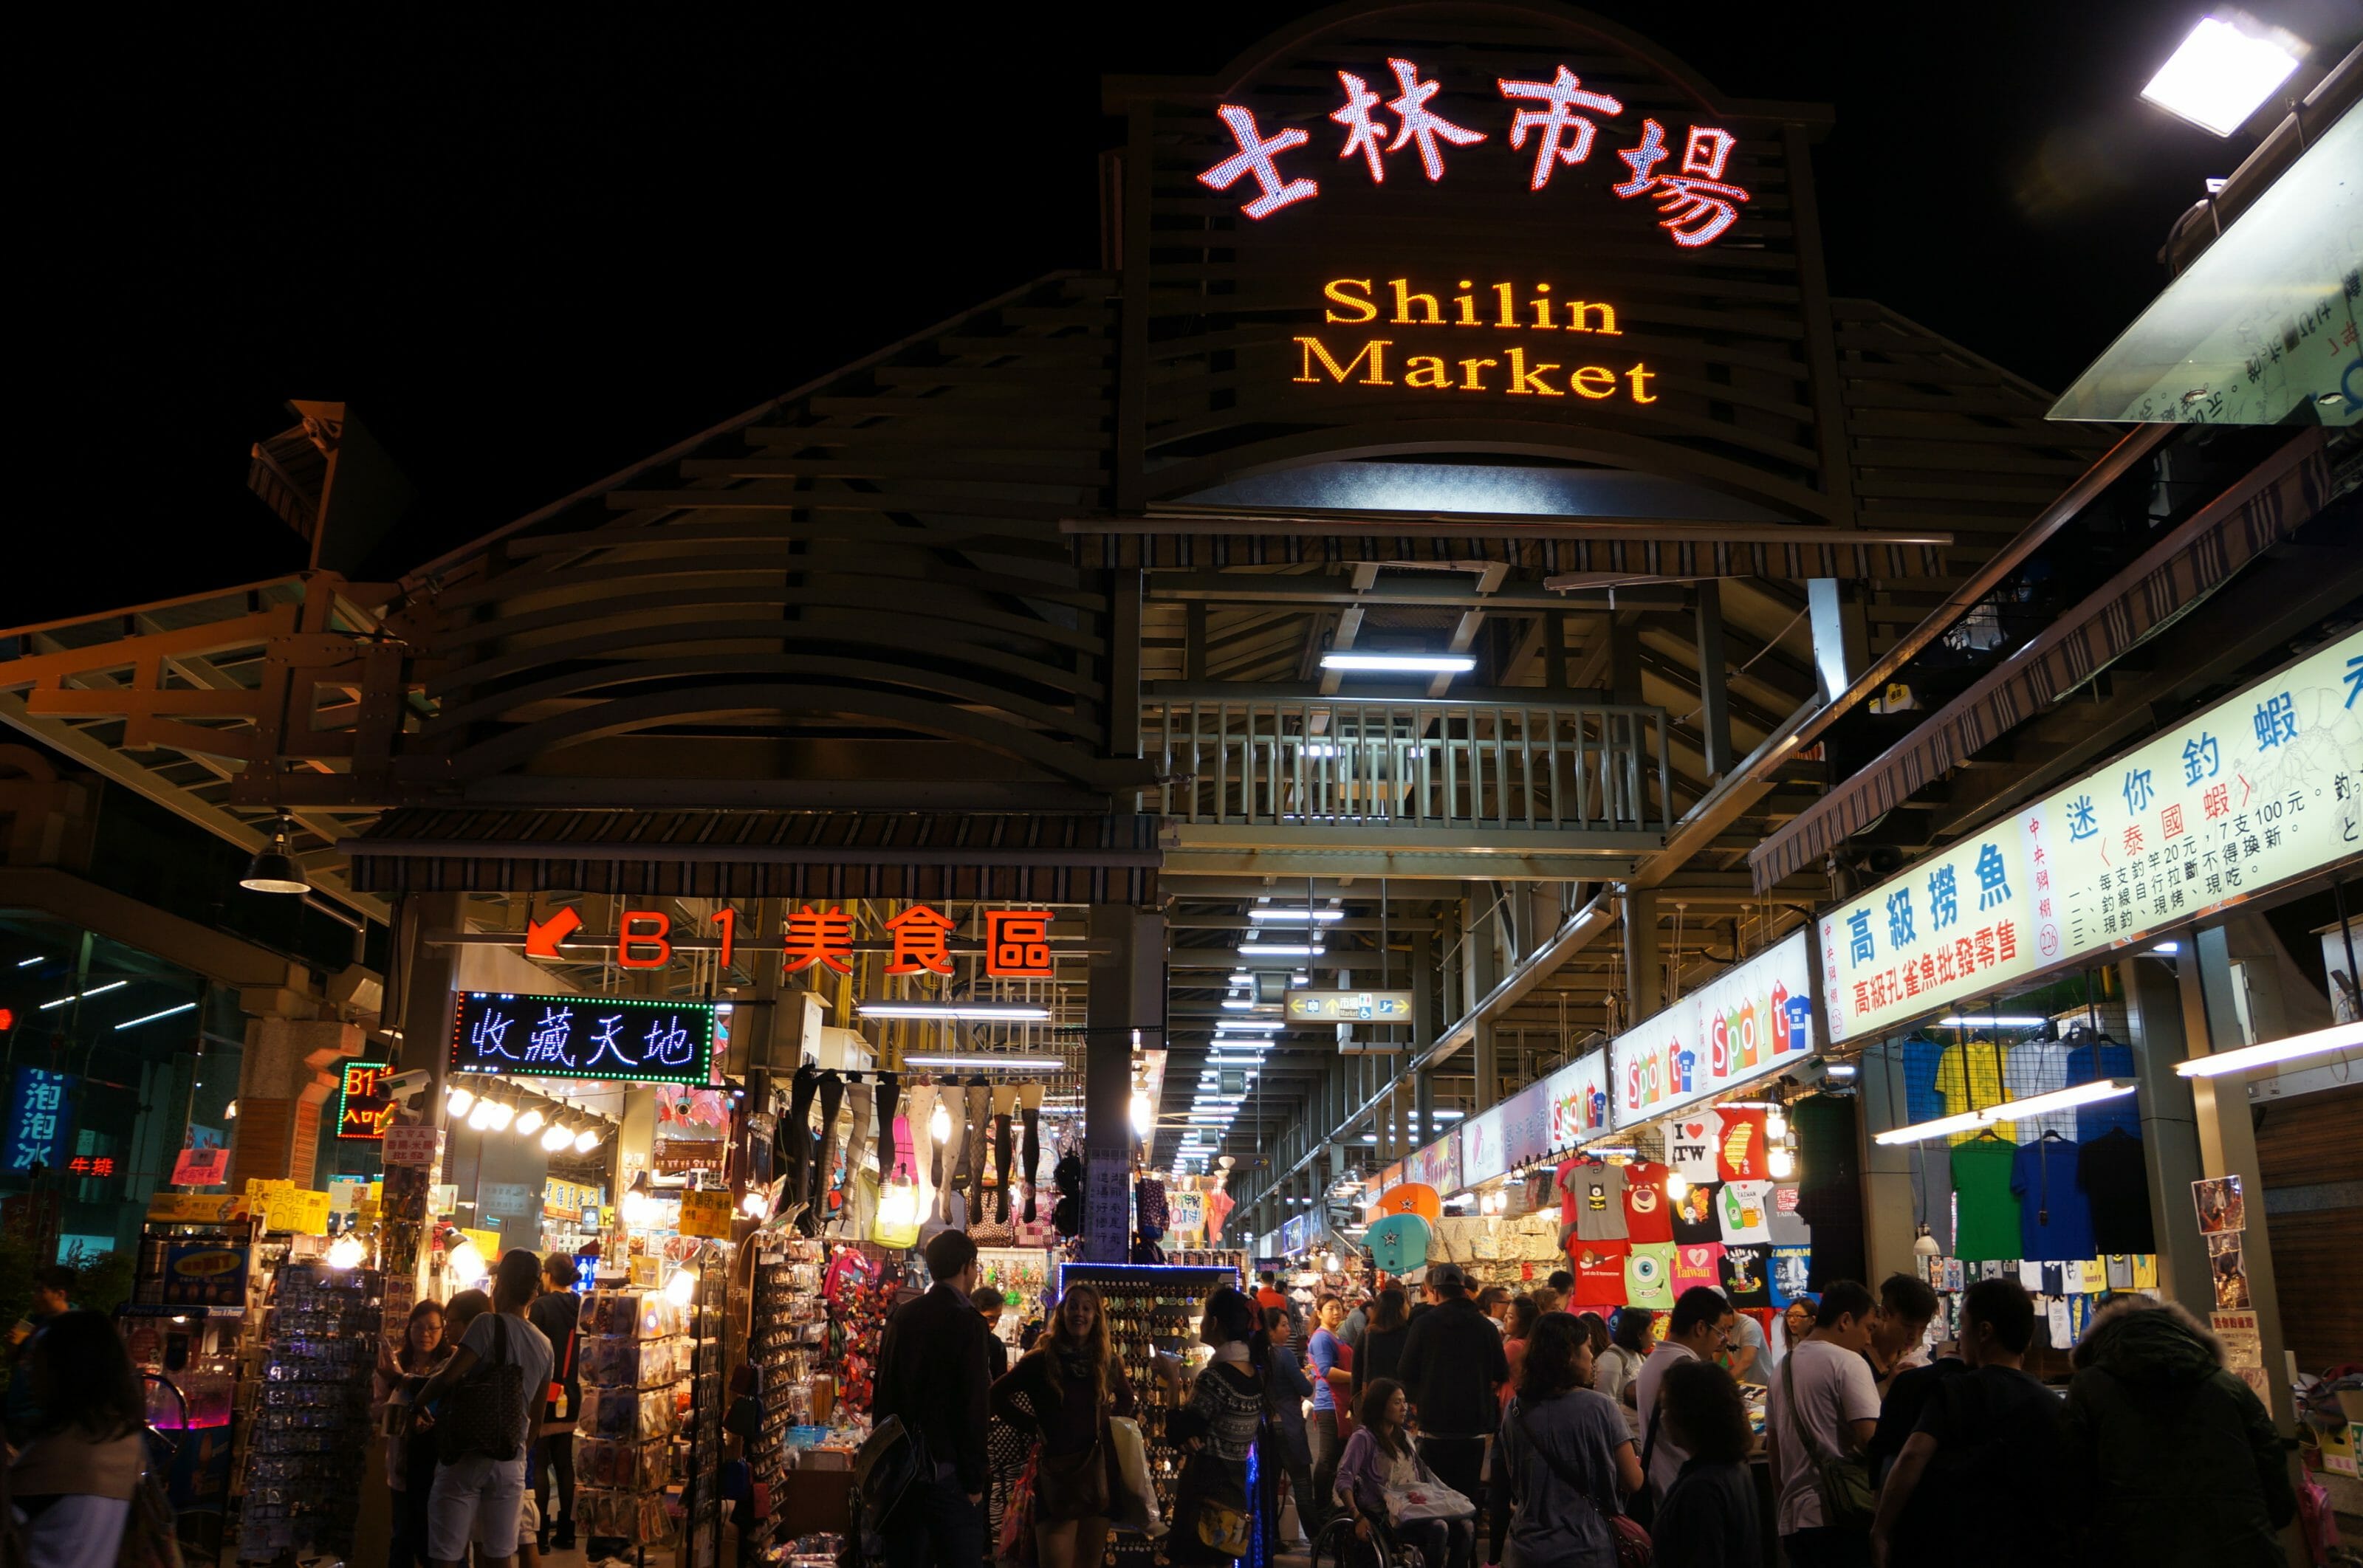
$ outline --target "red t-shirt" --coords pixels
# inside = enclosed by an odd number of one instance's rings
[[[1582,1162],[1577,1158],[1571,1157],[1559,1164],[1554,1174],[1554,1187],[1559,1195],[1561,1227],[1571,1225],[1576,1221],[1578,1209],[1577,1199],[1570,1187],[1570,1176]]]
[[[1630,1247],[1628,1242],[1573,1241],[1568,1249],[1574,1282],[1569,1309],[1622,1307],[1626,1296],[1625,1264]]]
[[[1724,1181],[1768,1179],[1769,1176],[1766,1138],[1766,1114],[1760,1110],[1726,1110],[1722,1112],[1721,1129],[1715,1153],[1719,1178]]]
[[[1673,1239],[1670,1206],[1664,1190],[1669,1170],[1664,1165],[1638,1160],[1625,1165],[1625,1204],[1628,1241],[1636,1244],[1670,1243]]]

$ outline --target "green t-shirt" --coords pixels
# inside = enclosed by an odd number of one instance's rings
[[[1952,1255],[1965,1262],[2016,1259],[2021,1254],[2020,1202],[2012,1190],[2012,1176],[2017,1144],[2002,1139],[1976,1137],[1952,1147],[1950,1154],[1952,1180],[1956,1197],[1956,1233]]]

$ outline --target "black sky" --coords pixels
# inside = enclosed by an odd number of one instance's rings
[[[294,540],[242,487],[250,443],[283,426],[287,396],[347,399],[416,478],[427,502],[399,556],[415,563],[742,409],[1044,271],[1096,264],[1095,158],[1119,133],[1098,111],[1101,72],[1205,72],[1309,6],[820,6],[762,7],[311,13],[210,8],[163,24],[118,11],[18,61],[19,465],[34,481],[17,500],[0,626],[247,581],[298,565]],[[1837,127],[1816,153],[1833,288],[1880,302],[2048,388],[2063,386],[2158,291],[2155,252],[2169,221],[2255,143],[2220,140],[2138,104],[2138,88],[2206,6],[2113,0],[1959,7],[1609,3],[1595,10],[1660,41],[1729,94],[1834,103]],[[2357,0],[2288,0],[2258,10],[2338,52],[2358,30]]]

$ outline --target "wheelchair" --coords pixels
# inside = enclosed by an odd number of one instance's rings
[[[1342,1492],[1334,1497],[1331,1516],[1313,1539],[1310,1561],[1311,1568],[1431,1568],[1418,1548],[1400,1540],[1392,1526],[1382,1518],[1371,1518],[1371,1539],[1364,1542],[1354,1534],[1355,1518],[1347,1509]]]

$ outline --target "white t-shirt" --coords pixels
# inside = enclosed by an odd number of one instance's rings
[[[1723,1241],[1726,1245],[1769,1243],[1773,1187],[1770,1181],[1735,1180],[1724,1183],[1717,1196],[1717,1211]]]
[[[1787,1405],[1792,1379],[1798,1410],[1822,1453],[1836,1456],[1858,1452],[1850,1422],[1878,1419],[1880,1403],[1870,1368],[1863,1355],[1824,1341],[1809,1340],[1793,1346],[1769,1386],[1768,1432],[1776,1446],[1774,1481],[1779,1534],[1785,1535],[1823,1525],[1824,1518],[1814,1453]]]
[[[1668,1368],[1679,1362],[1698,1359],[1688,1348],[1670,1341],[1660,1341],[1643,1363],[1635,1379],[1636,1408],[1639,1415],[1643,1437],[1636,1441],[1647,1447],[1647,1432],[1651,1414],[1655,1412],[1660,1383]],[[1661,1419],[1659,1424],[1646,1480],[1653,1485],[1660,1500],[1671,1487],[1689,1454],[1670,1440]],[[1642,1449],[1636,1445],[1636,1458]]]
[[[1692,1184],[1714,1183],[1722,1178],[1716,1156],[1723,1123],[1722,1116],[1713,1110],[1695,1110],[1671,1118],[1666,1124],[1666,1165]]]
[[[507,1360],[523,1368],[523,1426],[518,1434],[520,1463],[524,1458],[521,1446],[531,1441],[535,1419],[543,1411],[553,1363],[553,1350],[548,1338],[529,1321],[521,1318],[506,1317]],[[488,1311],[480,1314],[469,1326],[460,1344],[473,1353],[479,1364],[493,1364],[498,1314]]]

